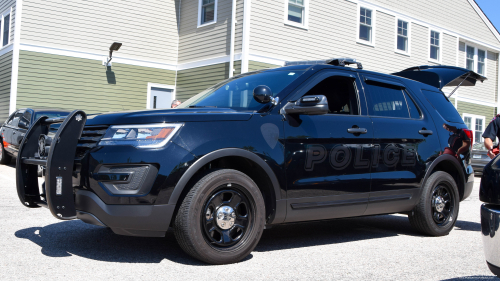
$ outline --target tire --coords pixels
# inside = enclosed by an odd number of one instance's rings
[[[260,240],[265,224],[265,204],[261,192],[253,180],[242,172],[230,169],[222,169],[208,173],[195,183],[184,199],[177,213],[174,223],[174,232],[176,239],[183,250],[191,256],[201,261],[211,264],[226,264],[239,262],[250,254]]]
[[[444,171],[437,171],[428,178],[423,188],[420,201],[410,213],[408,217],[412,227],[421,233],[432,236],[443,236],[448,234],[453,228],[457,219],[459,211],[459,195],[457,186],[452,176]]]
[[[12,157],[6,153],[6,152],[3,145],[3,141],[1,140],[0,140],[0,164],[10,164],[11,162]]]

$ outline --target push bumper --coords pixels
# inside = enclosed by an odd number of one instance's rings
[[[497,275],[500,275],[500,235],[499,231],[500,215],[500,206],[494,205],[483,204],[481,207],[481,225],[484,251],[486,260],[489,267],[492,272]]]
[[[156,237],[163,237],[168,229],[175,209],[175,205],[107,205],[95,194],[89,191],[77,190],[75,196],[75,200],[76,214],[78,218],[87,223],[97,225],[110,227],[116,234],[131,236]]]

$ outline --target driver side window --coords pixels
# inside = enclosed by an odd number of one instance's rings
[[[329,114],[358,115],[359,115],[357,94],[355,82],[352,78],[341,76],[332,76],[325,79],[320,82],[307,92],[304,96],[310,96],[323,95],[327,98],[329,110]]]

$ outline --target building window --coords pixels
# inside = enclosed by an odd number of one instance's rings
[[[467,46],[466,49],[466,68],[470,70],[474,71],[474,64],[475,48],[470,46]]]
[[[486,51],[478,49],[477,54],[478,61],[477,64],[477,72],[482,75],[485,75],[485,67]]]
[[[397,50],[407,53],[408,53],[408,43],[409,39],[408,30],[408,22],[402,20],[398,20],[397,23]]]
[[[288,7],[288,20],[294,22],[301,24],[303,24],[304,14],[305,7],[304,6],[304,0],[289,0]]]
[[[430,59],[437,61],[440,61],[440,33],[436,31],[431,30],[430,33]]]
[[[468,45],[466,45],[465,48],[466,56],[465,67],[470,70],[478,73],[484,76],[486,76],[486,63],[487,52],[486,50],[482,50],[474,46]]]
[[[284,22],[285,24],[307,29],[308,27],[308,8],[309,0],[285,0],[285,13]]]
[[[217,1],[219,0],[199,0],[199,12],[198,23],[198,27],[211,24],[216,23],[217,19]]]
[[[468,114],[465,113],[463,117],[464,122],[467,127],[468,128],[474,132],[474,143],[481,143],[484,141],[482,137],[482,134],[485,128],[484,123],[485,125],[485,117],[476,115]]]
[[[10,39],[11,13],[11,9],[9,8],[8,10],[1,15],[0,22],[0,33],[2,45],[2,47],[7,45],[10,43]]]
[[[373,31],[372,24],[372,10],[362,7],[360,9],[360,20],[359,35],[359,39],[362,40],[366,41],[371,43],[373,34],[372,29]]]

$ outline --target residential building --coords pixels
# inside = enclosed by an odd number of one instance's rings
[[[228,77],[249,71],[280,66],[286,61],[349,57],[355,58],[362,63],[365,69],[390,73],[414,66],[443,64],[469,68],[487,77],[487,81],[474,87],[462,87],[450,97],[467,124],[480,135],[489,121],[498,111],[500,34],[473,0],[429,0],[413,1],[379,0],[157,0],[132,1],[112,0],[105,1],[48,0],[1,0],[0,5],[1,20],[0,31],[0,121],[17,108],[29,107],[78,108],[91,113],[168,107],[172,99],[184,100]],[[119,51],[114,52],[110,67],[106,66],[109,46],[114,42],[124,43]],[[443,89],[448,94],[454,89]]]

